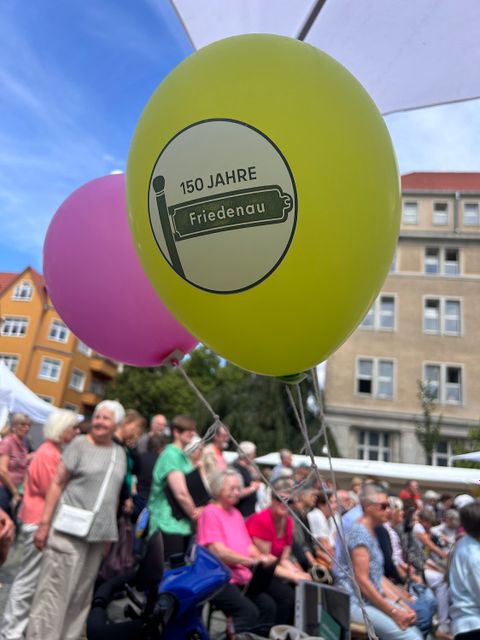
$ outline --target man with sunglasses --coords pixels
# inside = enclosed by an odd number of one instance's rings
[[[363,514],[350,530],[346,541],[351,557],[354,576],[360,590],[367,613],[379,637],[391,640],[420,640],[422,635],[419,629],[415,626],[416,618],[409,596],[399,589],[384,576],[383,556],[374,531],[376,526],[383,524],[387,521],[389,506],[388,497],[381,485],[367,484],[362,488],[361,499]],[[351,598],[351,621],[363,623],[362,612],[347,565],[343,564],[337,585],[349,591]]]

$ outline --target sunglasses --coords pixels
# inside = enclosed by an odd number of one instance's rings
[[[284,503],[282,504],[290,505],[294,504],[294,499],[290,497],[284,497],[286,498],[275,496],[273,496],[273,500],[274,500],[277,502]]]
[[[373,504],[381,510],[383,510],[383,511],[389,508],[390,508],[390,504],[388,502],[385,502],[381,503],[371,503]]]

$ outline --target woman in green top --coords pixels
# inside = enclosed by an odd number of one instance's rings
[[[193,470],[192,463],[184,451],[194,436],[196,425],[194,421],[186,416],[180,416],[174,417],[171,423],[172,443],[166,446],[160,455],[154,467],[151,491],[148,506],[150,510],[150,534],[159,529],[162,533],[164,542],[165,559],[168,560],[171,555],[186,552],[193,530],[192,525],[198,518],[202,509],[196,507],[187,487],[185,475]],[[185,513],[185,517],[177,518],[172,513],[172,499],[176,501]]]

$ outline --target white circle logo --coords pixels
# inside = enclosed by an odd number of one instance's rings
[[[216,293],[234,293],[253,287],[270,275],[282,261],[291,243],[296,225],[297,201],[294,179],[285,158],[273,142],[258,130],[242,122],[223,119],[216,119],[196,123],[183,130],[170,140],[159,155],[151,176],[149,192],[149,215],[151,227],[159,249],[172,268],[183,278],[196,287]]]

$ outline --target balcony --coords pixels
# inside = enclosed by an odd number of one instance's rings
[[[102,358],[97,356],[90,359],[90,369],[92,372],[105,378],[112,379],[115,377],[117,370],[117,365],[111,361]]]
[[[91,391],[88,391],[81,394],[81,400],[82,404],[89,407],[93,407],[97,405],[102,399],[103,401],[103,396],[101,396]]]

